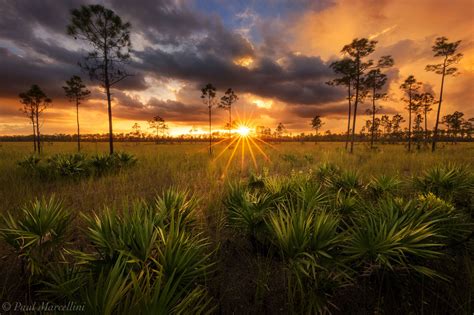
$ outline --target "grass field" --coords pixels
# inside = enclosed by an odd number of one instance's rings
[[[413,198],[411,180],[415,176],[421,176],[430,168],[454,163],[465,168],[472,175],[474,160],[474,143],[440,145],[439,150],[433,154],[428,150],[408,153],[402,145],[381,145],[371,152],[364,144],[358,144],[353,155],[345,152],[343,143],[281,143],[261,146],[268,159],[254,149],[252,153],[246,147],[243,155],[240,147],[225,148],[224,143],[214,146],[214,158],[210,159],[205,144],[116,143],[116,150],[133,154],[137,159],[137,164],[114,174],[73,179],[63,178],[44,180],[28,174],[18,166],[18,161],[31,153],[31,143],[0,143],[0,212],[4,217],[8,211],[15,217],[19,215],[21,207],[37,198],[55,196],[72,215],[70,223],[69,247],[74,249],[85,248],[90,245],[84,230],[84,218],[78,214],[102,213],[106,207],[120,212],[130,208],[139,200],[151,202],[171,186],[181,191],[187,190],[197,197],[198,228],[210,242],[214,271],[203,282],[211,299],[208,309],[227,314],[304,312],[293,305],[310,298],[291,295],[287,291],[291,284],[285,274],[291,269],[288,262],[295,262],[294,257],[284,256],[280,257],[266,247],[266,240],[256,247],[252,240],[255,235],[246,234],[234,224],[228,210],[229,183],[247,182],[263,176],[295,177],[316,174],[324,163],[330,163],[339,169],[354,172],[358,177],[360,192],[354,192],[360,203],[371,197],[367,185],[373,178],[385,175],[398,178],[401,182],[399,195],[409,200]],[[443,263],[451,281],[437,280],[422,276],[424,296],[413,298],[401,294],[394,298],[393,289],[385,291],[376,274],[375,279],[353,276],[336,290],[331,290],[331,299],[317,310],[335,313],[348,313],[355,307],[362,313],[391,313],[404,312],[434,314],[472,312],[473,259],[472,240],[455,253],[448,251],[445,258],[431,264],[429,255],[423,259],[435,270]],[[40,299],[41,285],[29,284],[30,276],[25,272],[10,246],[0,240],[1,273],[0,283],[3,300],[18,301],[34,301]],[[76,143],[47,143],[43,149],[46,156],[58,153],[74,153]],[[107,143],[83,143],[83,152],[87,154],[105,153],[108,147]],[[411,284],[410,278],[419,278],[409,273],[402,279],[390,280],[390,273],[381,283],[393,281],[400,290]],[[468,202],[464,210],[467,220],[472,222],[472,204]],[[344,229],[351,219],[341,214],[343,224],[337,229]],[[348,237],[334,252],[341,251],[352,238]],[[472,196],[472,186],[462,199],[469,200]],[[266,218],[267,223],[275,228],[276,221]],[[418,279],[411,289],[416,291],[420,285]],[[346,264],[353,269],[359,268],[351,262]],[[409,303],[397,306],[397,301]],[[400,295],[407,299],[400,301]],[[328,195],[333,193],[328,187]],[[235,155],[230,159],[235,148]]]

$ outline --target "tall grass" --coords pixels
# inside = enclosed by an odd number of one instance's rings
[[[258,279],[259,307],[283,298],[281,312],[310,313],[349,312],[357,306],[366,311],[417,312],[422,303],[426,311],[451,312],[472,295],[462,279],[472,279],[472,269],[468,268],[472,255],[472,173],[471,144],[463,144],[464,152],[453,146],[448,146],[434,155],[424,151],[402,155],[403,147],[383,146],[376,153],[359,149],[355,155],[346,155],[337,143],[312,146],[288,143],[265,148],[271,160],[257,159],[259,168],[255,168],[250,159],[235,161],[226,170],[228,151],[215,161],[209,161],[205,147],[198,144],[162,145],[120,143],[120,149],[131,153],[140,161],[128,171],[104,172],[104,176],[73,176],[79,180],[44,181],[39,177],[27,176],[15,165],[30,149],[20,144],[5,144],[0,149],[0,207],[9,213],[2,224],[2,238],[11,245],[2,254],[12,254],[22,262],[35,285],[33,290],[38,296],[59,302],[70,301],[85,303],[87,312],[93,314],[168,313],[205,313],[235,301],[233,312],[252,309],[238,309],[236,305],[249,305],[244,296],[257,295],[243,278]],[[16,211],[38,196],[46,196],[42,207],[54,208],[48,198],[53,192],[60,197],[68,222],[63,232],[59,234],[62,219],[49,225],[59,237],[49,244],[49,233],[38,232],[29,248],[22,245],[30,243],[22,230],[33,231],[36,224],[20,226],[20,222],[36,221],[25,218],[35,213],[32,206],[24,206],[28,214]],[[74,150],[73,144],[47,145],[46,152],[63,154]],[[272,276],[258,277],[258,271],[250,269],[247,261],[256,261],[270,271]],[[84,152],[89,156],[102,153],[103,144],[84,143]],[[224,273],[234,273],[241,283],[216,284]],[[75,163],[58,163],[67,175],[81,172]],[[34,169],[39,162],[33,157],[23,163]],[[253,246],[241,245],[239,235]],[[237,298],[232,287],[243,288]],[[280,310],[270,303],[270,311]],[[460,308],[470,313],[469,305]]]

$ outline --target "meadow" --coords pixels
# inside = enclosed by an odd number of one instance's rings
[[[200,313],[213,312],[226,314],[351,313],[360,313],[465,314],[472,313],[474,279],[473,262],[474,239],[465,240],[473,229],[473,143],[440,144],[438,151],[423,150],[407,153],[403,145],[380,145],[371,151],[366,144],[357,143],[354,154],[346,153],[343,143],[272,143],[262,147],[268,158],[256,153],[254,162],[249,151],[242,152],[239,147],[231,160],[232,151],[219,144],[214,146],[214,159],[209,158],[206,144],[162,144],[130,142],[116,143],[116,150],[131,154],[137,158],[137,165],[101,176],[40,179],[19,167],[18,162],[31,153],[31,143],[0,143],[0,211],[3,217],[3,238],[0,242],[0,293],[3,300],[29,302],[55,298],[58,303],[79,296],[78,301],[87,296],[88,313],[119,313],[136,309],[138,313]],[[60,296],[67,286],[50,285],[56,279],[43,270],[68,262],[71,267],[92,264],[91,252],[97,251],[93,261],[110,262],[108,273],[101,273],[96,282],[104,284],[116,267],[122,277],[127,268],[119,264],[124,250],[107,257],[105,248],[114,251],[113,246],[104,241],[100,243],[96,233],[108,222],[133,227],[133,222],[145,229],[149,218],[153,222],[150,234],[154,240],[161,235],[163,244],[167,244],[166,233],[189,229],[186,235],[177,234],[177,238],[202,250],[200,258],[195,258],[196,270],[202,270],[202,277],[186,270],[179,279],[189,279],[189,283],[143,292],[153,286],[153,277],[142,271],[159,260],[161,249],[151,248],[143,258],[125,259],[124,265],[139,264],[136,279],[117,291],[118,298],[109,300],[87,292]],[[9,212],[13,221],[20,220],[24,206],[44,197],[46,205],[52,196],[68,214],[65,239],[48,251],[47,259],[34,271],[26,254],[20,254],[28,238],[16,249],[7,240],[12,232],[4,227]],[[44,156],[75,153],[76,143],[45,143]],[[83,154],[107,153],[108,143],[83,143]],[[158,209],[167,209],[167,216],[157,224],[150,214],[151,204]],[[153,303],[167,290],[175,293],[165,308]],[[390,236],[395,245],[370,243],[382,235]],[[163,279],[176,279],[176,274],[163,267]],[[368,235],[370,224],[388,224]],[[365,244],[374,246],[360,255],[355,249]],[[440,180],[439,188],[427,179],[434,174]],[[129,298],[135,290],[141,290],[139,299]],[[81,284],[85,287],[95,288],[93,283]],[[439,174],[453,177],[444,181]],[[179,207],[168,206],[172,199]],[[156,228],[163,234],[153,234]]]

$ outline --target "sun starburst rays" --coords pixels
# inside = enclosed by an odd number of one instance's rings
[[[258,157],[261,156],[266,161],[271,161],[263,149],[263,145],[269,145],[268,143],[258,137],[255,133],[255,123],[250,119],[239,119],[235,125],[234,129],[230,130],[229,134],[230,136],[214,144],[215,145],[225,142],[223,149],[218,153],[214,159],[216,161],[223,157],[227,153],[229,153],[222,176],[225,177],[234,159],[240,160],[240,169],[243,170],[247,164],[247,160],[251,161],[252,165],[256,170],[258,167]]]

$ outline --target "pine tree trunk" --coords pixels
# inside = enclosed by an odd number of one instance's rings
[[[375,87],[375,83],[374,81],[373,91],[372,104],[373,108],[372,109],[372,120],[371,137],[371,149],[373,149],[374,142],[374,138],[375,120]],[[375,81],[375,78],[374,79]]]
[[[108,70],[108,48],[106,42],[107,44],[107,34],[105,34],[103,51],[104,57],[104,84],[106,92],[107,98],[108,111],[109,129],[109,149],[111,156],[114,152],[113,139],[112,114],[111,101],[110,84]]]
[[[347,133],[345,147],[346,151],[347,151],[350,138],[350,131],[351,113],[352,108],[351,99],[351,86],[349,81],[348,88],[348,110],[348,116]]]
[[[411,89],[409,92],[409,103],[408,107],[409,111],[409,120],[408,137],[408,150],[410,153],[411,149],[411,124],[412,120],[411,116],[412,112],[411,111],[412,107],[411,100]]]
[[[209,120],[209,155],[212,155],[212,133],[211,116],[211,110],[210,97],[208,98],[208,102]]]
[[[108,79],[106,79],[106,90],[108,106],[108,110],[109,130],[109,146],[110,154],[114,154],[113,137],[112,116],[111,100],[110,87],[108,83]]]
[[[41,141],[40,136],[39,119],[39,111],[38,106],[35,111],[36,121],[36,127],[37,143],[38,153],[41,154]]]
[[[32,122],[33,132],[33,137],[34,151],[36,154],[37,150],[37,142],[36,137],[35,120],[33,115],[31,118]]]
[[[352,137],[351,142],[350,153],[353,153],[353,149],[355,138],[355,134],[356,120],[358,103],[359,99],[360,79],[360,73],[359,75],[360,69],[360,61],[359,57],[356,58],[357,62],[357,66],[356,68],[357,74],[356,87],[356,91],[354,107],[353,123],[352,130]]]
[[[424,112],[425,126],[425,142],[427,145],[428,141],[428,134],[427,119],[427,111],[426,108]]]
[[[438,126],[439,122],[440,112],[442,102],[444,83],[446,66],[446,62],[447,58],[446,56],[443,66],[443,70],[441,84],[440,95],[439,102],[436,119],[435,125],[433,133],[432,150],[432,152],[434,152],[436,148],[436,144],[438,132]]]
[[[77,147],[79,153],[81,149],[80,144],[80,132],[79,115],[79,100],[76,99],[76,110],[77,128]]]

